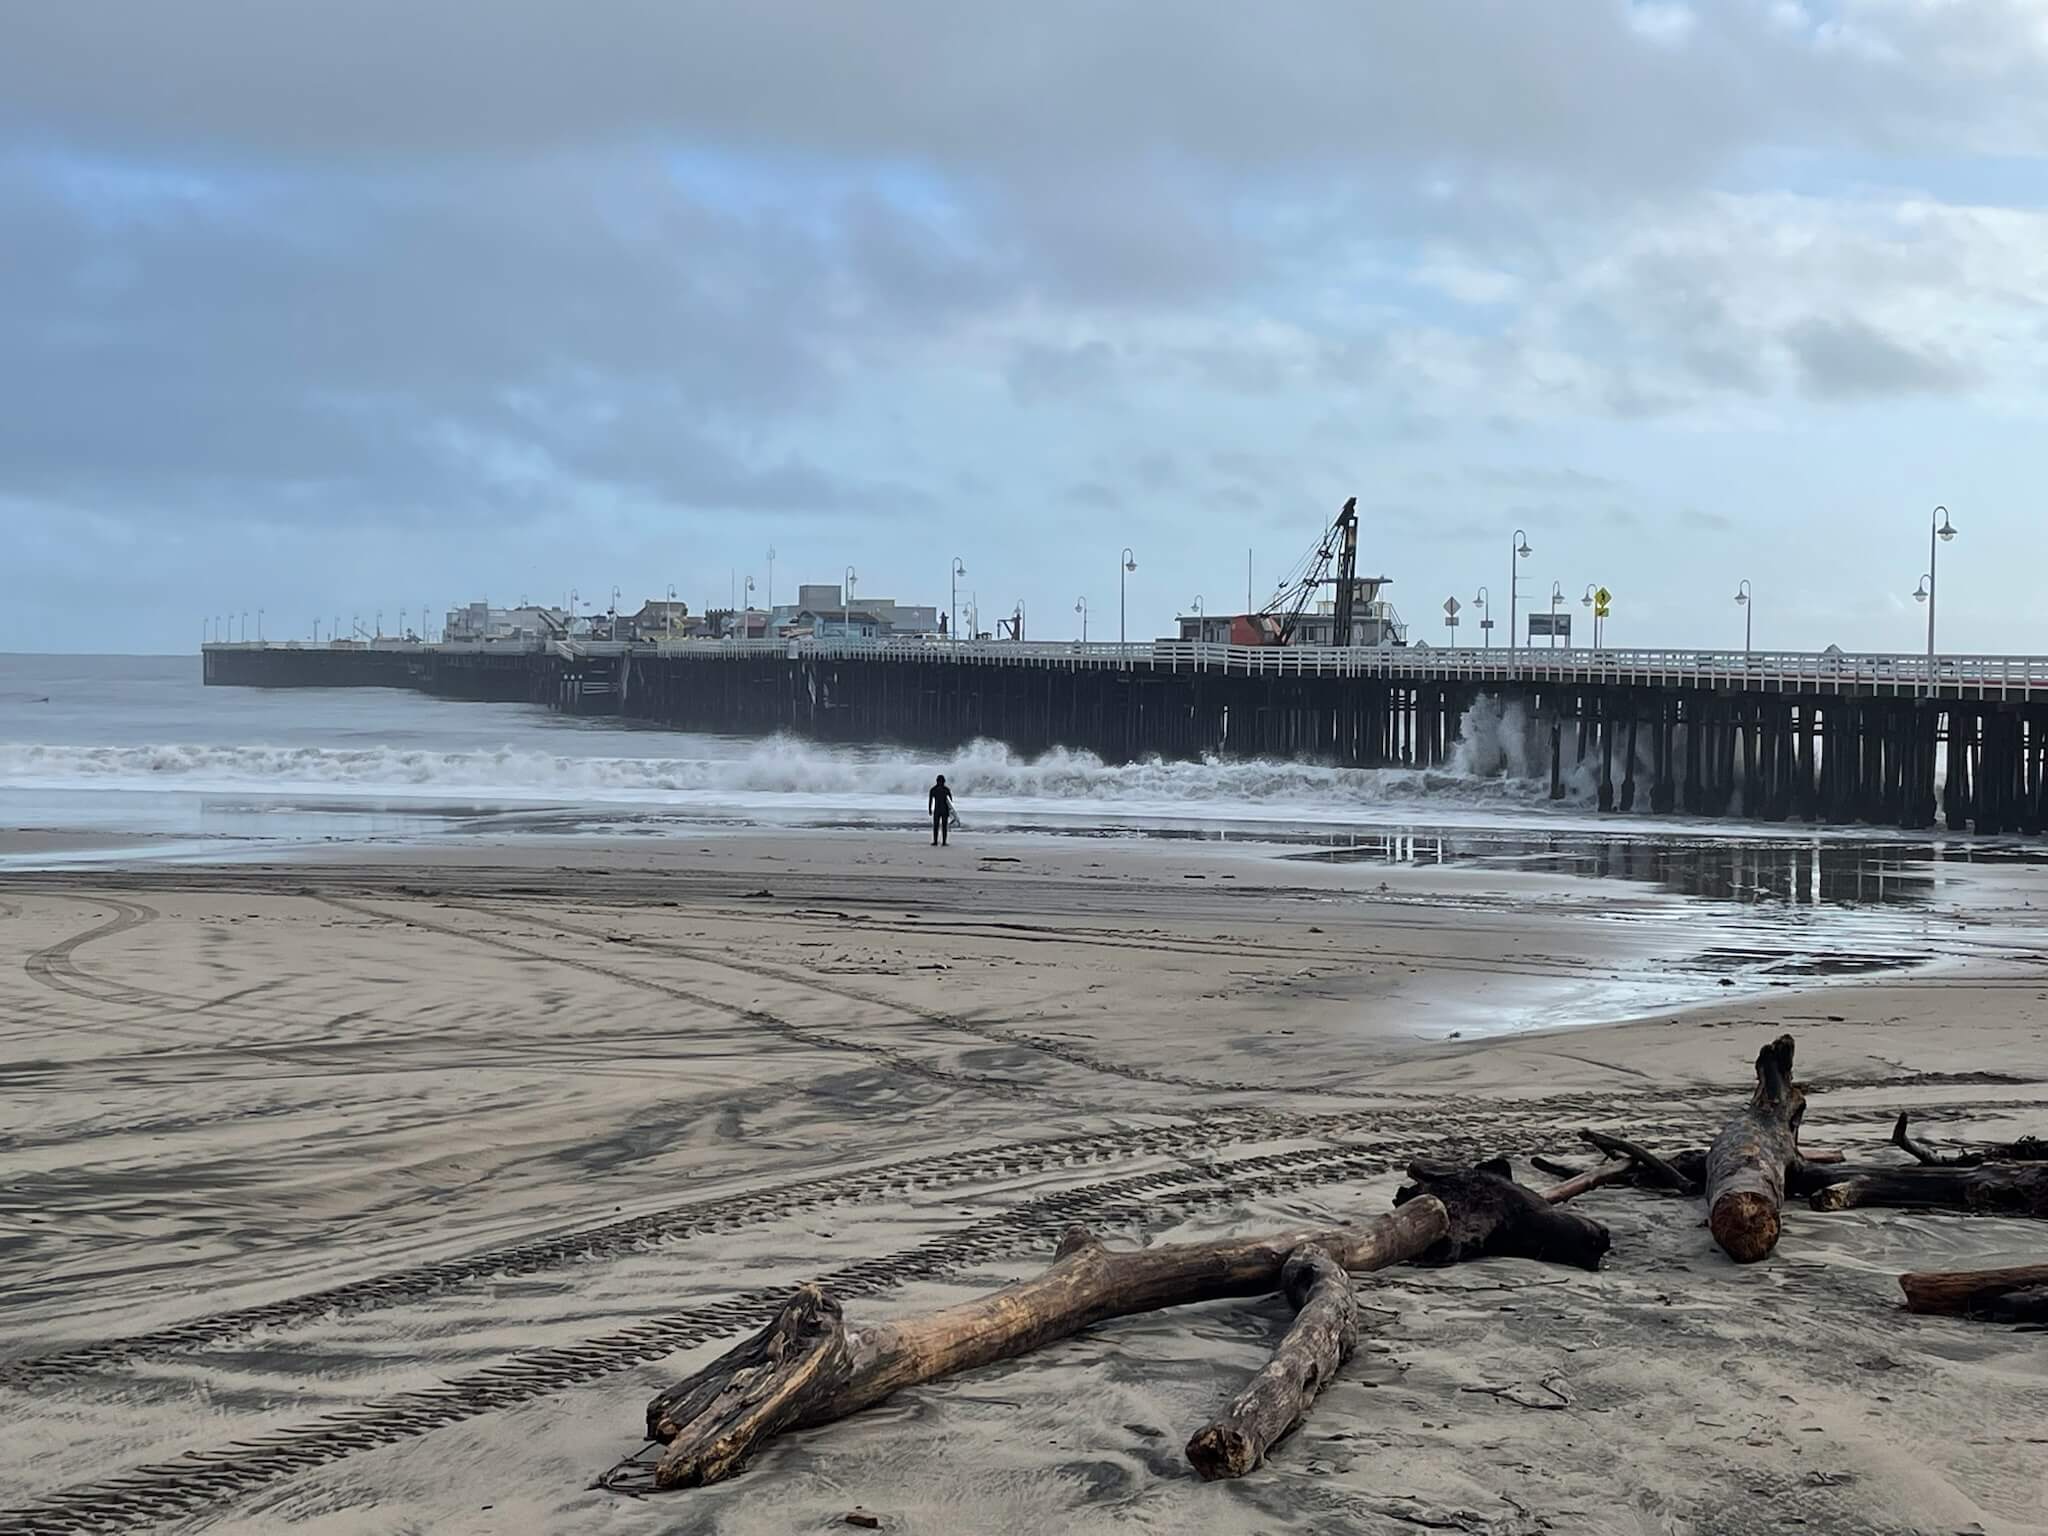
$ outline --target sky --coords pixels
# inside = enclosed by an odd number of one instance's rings
[[[2048,0],[1266,0],[1167,4],[629,0],[351,0],[344,6],[241,0],[13,6],[0,87],[0,650],[190,651],[221,613],[277,639],[480,600],[723,603],[748,574],[780,600],[855,567],[858,593],[947,605],[954,558],[986,626],[1021,602],[1033,638],[1115,637],[1121,584],[1132,638],[1169,632],[1176,613],[1243,608],[1248,552],[1258,601],[1356,495],[1365,574],[1385,574],[1413,637],[1446,644],[1442,602],[1487,593],[1504,639],[1515,530],[1523,607],[1608,586],[1612,646],[1739,646],[1747,579],[1758,648],[1920,650],[1930,514],[1944,504],[1959,535],[1939,553],[1941,649],[2048,653],[2048,505]]]

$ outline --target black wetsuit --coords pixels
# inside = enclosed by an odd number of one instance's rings
[[[952,793],[950,787],[942,783],[936,783],[928,793],[928,803],[932,819],[932,838],[934,847],[947,843],[952,810]]]

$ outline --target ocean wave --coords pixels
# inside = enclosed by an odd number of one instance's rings
[[[1524,772],[1527,754],[1494,749],[1488,773],[1476,749],[1441,770],[1338,768],[1296,761],[1218,759],[1109,765],[1087,753],[1057,750],[1029,759],[980,741],[949,754],[849,750],[775,737],[691,756],[621,756],[542,753],[527,749],[444,751],[390,747],[163,745],[115,747],[0,744],[0,784],[15,787],[654,803],[798,796],[809,802],[920,801],[935,772],[943,772],[964,800],[1219,810],[1251,806],[1323,808],[1441,797],[1470,802],[1531,799],[1542,786]]]

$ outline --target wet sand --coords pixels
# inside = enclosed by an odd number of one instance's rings
[[[487,846],[279,866],[88,869],[0,878],[0,1237],[9,1285],[0,1301],[1,1529],[97,1529],[751,1532],[827,1529],[858,1503],[900,1531],[2036,1531],[2048,1492],[2048,1351],[2039,1335],[1904,1315],[1898,1271],[2040,1260],[2038,1227],[1897,1212],[1792,1213],[1776,1260],[1739,1270],[1712,1249],[1694,1205],[1604,1190],[1583,1199],[1616,1240],[1597,1276],[1504,1261],[1362,1279],[1370,1341],[1268,1468],[1233,1486],[1194,1481],[1179,1447],[1257,1365],[1282,1319],[1270,1298],[1136,1318],[778,1444],[729,1485],[640,1501],[587,1486],[633,1451],[645,1398],[733,1341],[778,1290],[834,1274],[856,1318],[916,1310],[1031,1271],[1077,1214],[1120,1241],[1151,1242],[1383,1210],[1411,1156],[1572,1155],[1583,1124],[1672,1148],[1700,1144],[1743,1093],[1757,1045],[1789,1027],[1814,1096],[1807,1139],[1876,1158],[1901,1107],[1931,1136],[2010,1137],[2048,1125],[2048,884],[2027,868],[1981,873],[1953,897],[1867,911],[1839,929],[1783,903],[1731,905],[1550,870],[1386,869],[1208,845],[964,841],[940,859],[898,836],[846,833]]]

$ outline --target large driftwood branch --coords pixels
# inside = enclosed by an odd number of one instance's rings
[[[1666,1160],[1632,1142],[1596,1132],[1582,1131],[1580,1136],[1608,1152],[1609,1161],[1592,1170],[1548,1158],[1531,1157],[1531,1166],[1569,1182],[1601,1173],[1598,1184],[1616,1184],[1632,1189],[1665,1192],[1683,1196],[1697,1196],[1701,1191],[1708,1149],[1696,1148],[1677,1152]],[[1839,1149],[1811,1147],[1801,1144],[1798,1168],[1819,1168],[1844,1163],[1844,1155]],[[1788,1193],[1800,1193],[1790,1187],[1793,1175],[1788,1175]],[[1553,1189],[1548,1198],[1557,1199],[1557,1192]]]
[[[1844,1167],[1811,1195],[1809,1203],[1817,1211],[1836,1211],[1867,1207],[1958,1209],[1973,1213],[2048,1218],[2048,1163],[1988,1163],[1978,1166]]]
[[[1636,1171],[1635,1181],[1640,1187],[1661,1188],[1688,1195],[1698,1192],[1701,1184],[1697,1174],[1687,1174],[1640,1145],[1588,1128],[1580,1131],[1580,1139],[1602,1151],[1607,1157],[1625,1159]]]
[[[1196,1432],[1185,1448],[1190,1463],[1204,1480],[1240,1477],[1257,1468],[1273,1445],[1298,1426],[1331,1377],[1356,1346],[1359,1330],[1358,1308],[1348,1272],[1320,1248],[1305,1246],[1291,1255],[1282,1269],[1282,1289],[1298,1314],[1271,1358],[1220,1417]]]
[[[1498,1157],[1466,1170],[1416,1161],[1407,1170],[1414,1183],[1400,1188],[1395,1197],[1397,1205],[1433,1195],[1448,1211],[1449,1229],[1418,1261],[1425,1264],[1449,1264],[1482,1257],[1515,1256],[1597,1269],[1611,1242],[1607,1229],[1597,1221],[1557,1207],[1547,1197],[1514,1181],[1510,1163]]]
[[[1621,1159],[1611,1159],[1598,1166],[1584,1170],[1571,1170],[1561,1183],[1541,1191],[1542,1199],[1550,1205],[1562,1204],[1594,1189],[1627,1182],[1637,1172],[1637,1165]],[[1532,1166],[1542,1167],[1541,1160],[1531,1158]]]
[[[1791,1035],[1783,1035],[1759,1052],[1756,1064],[1757,1084],[1749,1104],[1728,1122],[1708,1151],[1704,1179],[1711,1231],[1716,1242],[1737,1262],[1754,1262],[1769,1255],[1778,1241],[1787,1170],[1799,1160],[1797,1137],[1805,1106],[1805,1095],[1792,1080],[1794,1045]]]
[[[657,1488],[710,1484],[735,1474],[758,1447],[783,1430],[831,1422],[878,1403],[899,1389],[1016,1356],[1110,1318],[1229,1296],[1256,1295],[1280,1289],[1285,1260],[1304,1245],[1318,1247],[1346,1271],[1374,1270],[1415,1257],[1444,1235],[1449,1221],[1441,1203],[1423,1198],[1369,1225],[1297,1230],[1269,1236],[1134,1250],[1111,1250],[1081,1227],[1070,1228],[1045,1273],[920,1318],[848,1331],[837,1303],[815,1286],[802,1287],[762,1332],[649,1402],[647,1434],[668,1445],[654,1469]]]
[[[1931,1144],[1908,1135],[1909,1115],[1903,1111],[1897,1119],[1891,1139],[1893,1144],[1927,1166],[1972,1167],[1991,1162],[2017,1162],[2028,1163],[2048,1161],[2048,1141],[2031,1135],[2013,1142],[1993,1145],[1977,1150],[1946,1154],[1939,1153]]]
[[[1918,1313],[1973,1316],[2002,1321],[2048,1322],[2048,1263],[1978,1271],[1906,1273],[1898,1277],[1909,1310]]]

